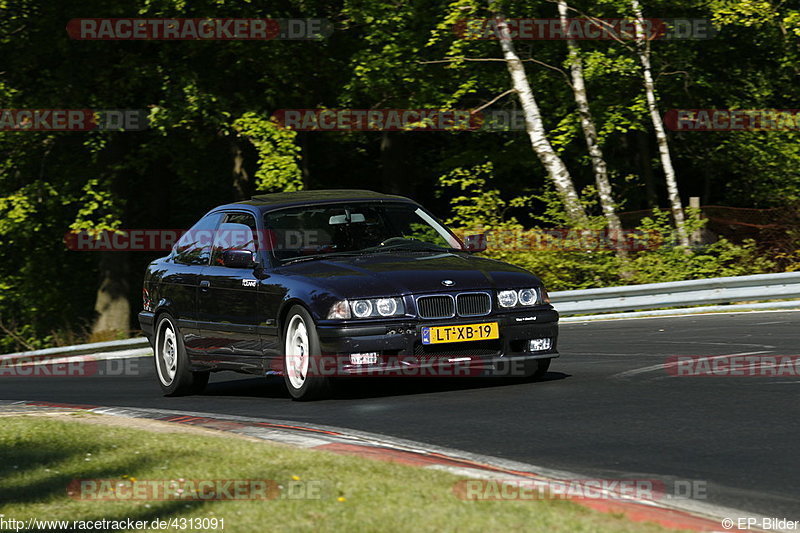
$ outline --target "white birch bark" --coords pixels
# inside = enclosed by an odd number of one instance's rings
[[[661,161],[665,176],[670,204],[680,245],[689,247],[689,239],[685,226],[685,219],[667,137],[657,104],[650,60],[650,49],[649,40],[644,33],[644,20],[641,7],[638,0],[629,0],[635,17],[636,44],[640,62],[642,66],[644,82],[648,108],[654,128]]]
[[[578,46],[574,39],[567,38],[568,53],[573,93],[592,166],[601,207],[607,222],[609,231],[618,244],[617,248],[618,254],[625,255],[622,245],[622,228],[619,218],[616,214],[611,185],[608,176],[607,167],[602,150],[599,144],[595,123],[589,105],[581,59]],[[568,3],[564,0],[558,0],[558,10],[561,23],[564,32],[568,27]]]
[[[512,81],[512,85],[518,95],[524,115],[526,128],[533,150],[545,168],[563,202],[567,214],[574,222],[579,224],[586,221],[587,217],[575,188],[569,171],[548,140],[541,116],[540,110],[534,96],[522,62],[517,55],[506,24],[505,19],[501,13],[496,13],[496,21],[499,40],[508,70]]]

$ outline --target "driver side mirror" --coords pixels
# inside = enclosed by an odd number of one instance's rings
[[[250,268],[256,265],[255,257],[253,252],[249,250],[239,249],[234,250],[227,250],[223,252],[222,257],[223,266],[231,268]]]
[[[484,234],[474,234],[472,235],[468,235],[464,237],[464,250],[471,252],[482,252],[487,250],[486,235]]]

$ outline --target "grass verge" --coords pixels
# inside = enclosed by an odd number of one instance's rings
[[[222,436],[145,430],[86,423],[93,413],[51,418],[35,416],[5,416],[0,419],[0,514],[4,519],[83,520],[139,520],[151,523],[154,519],[212,518],[223,519],[224,531],[349,531],[448,531],[649,532],[668,531],[656,525],[627,522],[623,517],[596,512],[566,501],[464,501],[454,496],[453,487],[460,477],[443,472],[328,453]],[[283,498],[255,501],[87,501],[68,496],[67,488],[73,479],[110,479],[122,481],[133,480],[272,480],[283,487]],[[289,495],[288,487],[294,487],[294,494]]]

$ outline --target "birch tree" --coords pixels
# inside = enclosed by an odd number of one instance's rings
[[[616,213],[611,184],[608,177],[607,165],[601,148],[599,144],[594,118],[590,110],[583,72],[583,66],[578,45],[567,33],[567,43],[571,82],[573,93],[592,166],[601,207],[611,233],[616,239],[620,239],[622,228],[619,218]],[[558,10],[562,28],[566,31],[568,27],[568,3],[564,0],[558,0]],[[617,249],[618,254],[624,256],[624,250],[620,240]]]
[[[566,166],[553,148],[547,137],[540,111],[529,82],[522,62],[516,52],[503,13],[495,12],[496,27],[500,44],[513,87],[519,98],[524,115],[526,128],[533,150],[547,171],[563,203],[567,214],[575,223],[580,224],[588,220],[579,198],[570,174]]]
[[[668,196],[680,245],[689,247],[689,238],[685,226],[685,219],[667,137],[657,103],[650,59],[650,42],[644,31],[644,19],[641,7],[638,0],[629,0],[635,19],[635,37],[637,53],[641,64],[648,110],[653,124],[661,161],[666,180]]]

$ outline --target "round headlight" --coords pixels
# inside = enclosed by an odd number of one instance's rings
[[[512,307],[516,305],[517,301],[517,292],[512,290],[503,290],[498,292],[498,300],[501,307]]]
[[[535,304],[537,297],[535,289],[523,289],[519,291],[519,301],[521,305],[529,306]]]
[[[391,298],[387,298],[383,299],[378,299],[376,302],[376,306],[378,313],[382,316],[390,316],[395,314],[397,310],[397,303],[395,299]]]
[[[371,302],[368,300],[357,300],[352,303],[353,312],[356,317],[363,318],[369,316],[372,312],[373,307]]]

